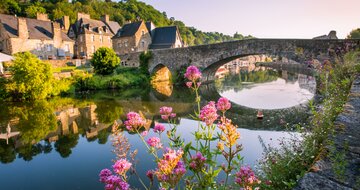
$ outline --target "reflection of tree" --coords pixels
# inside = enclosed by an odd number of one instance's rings
[[[111,133],[106,129],[103,130],[99,132],[98,133],[97,138],[98,136],[98,143],[101,144],[106,144],[109,136]]]
[[[41,144],[37,144],[33,145],[27,144],[29,145],[22,146],[17,149],[18,155],[19,158],[23,158],[25,161],[29,161],[33,159],[33,157],[41,153],[42,153],[42,146]]]
[[[70,156],[72,152],[72,150],[71,149],[75,147],[78,143],[79,136],[77,135],[79,134],[70,134],[68,135],[60,136],[58,141],[56,141],[54,147],[55,145],[55,150],[62,156],[60,157],[66,158]]]
[[[0,141],[0,162],[3,163],[10,163],[14,161],[16,157],[16,153],[14,147],[12,145],[13,143],[11,142],[12,140],[11,138],[9,144],[6,143],[6,141]]]
[[[113,101],[100,101],[96,102],[96,106],[97,106],[95,110],[98,119],[100,123],[111,123],[115,120],[119,119],[121,117],[119,116],[123,114],[123,107],[116,102],[117,101],[111,100]]]

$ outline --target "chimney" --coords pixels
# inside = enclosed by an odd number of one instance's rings
[[[62,20],[63,20],[64,29],[66,32],[67,33],[69,29],[70,25],[70,23],[69,16],[63,16]]]
[[[60,46],[62,42],[62,37],[60,24],[56,22],[52,22],[52,31],[53,35],[54,45],[56,48],[60,47]]]
[[[25,18],[18,17],[18,34],[19,38],[26,39],[30,38],[29,37],[29,34],[26,20]]]
[[[329,32],[331,33],[328,34],[328,39],[338,39],[337,34],[336,36],[336,31],[333,30]]]
[[[101,19],[104,23],[109,24],[109,15],[105,15],[101,16]]]
[[[51,21],[48,19],[48,15],[46,14],[41,13],[37,13],[37,20],[47,21]]]
[[[85,13],[82,13],[78,12],[77,15],[77,20],[81,20],[79,19],[84,18],[90,19],[90,15]]]

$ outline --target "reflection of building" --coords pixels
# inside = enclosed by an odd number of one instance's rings
[[[305,75],[303,74],[299,74],[298,77],[299,86],[303,89],[307,89],[309,92],[314,93],[316,92],[316,81],[314,77],[312,76]]]
[[[229,73],[232,74],[239,74],[241,70],[249,71],[258,70],[264,70],[264,68],[255,66],[255,63],[260,62],[266,62],[268,58],[267,56],[263,55],[251,55],[253,56],[248,56],[236,59],[225,64],[218,69],[215,75],[217,79],[218,78],[221,78],[225,76],[225,75]]]

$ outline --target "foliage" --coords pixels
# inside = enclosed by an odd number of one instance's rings
[[[265,156],[261,163],[262,169],[264,173],[264,179],[270,182],[268,186],[262,186],[266,189],[292,189],[296,184],[298,179],[300,178],[308,171],[324,152],[325,146],[329,144],[328,137],[334,133],[334,122],[339,113],[343,111],[343,105],[346,101],[355,72],[354,65],[358,59],[359,52],[349,52],[344,58],[344,62],[331,66],[323,67],[319,75],[319,83],[318,88],[322,96],[321,107],[317,109],[311,104],[313,116],[309,126],[298,126],[301,136],[290,139],[283,139],[280,148],[266,147],[264,144],[265,152]]]
[[[348,36],[347,35],[347,39],[360,39],[360,28],[358,28],[353,30],[352,30]]]
[[[94,53],[92,58],[91,60],[91,64],[93,65],[95,73],[99,74],[104,75],[112,74],[114,70],[120,63],[120,58],[118,57],[113,49],[105,47],[101,47]]]
[[[11,71],[12,77],[7,85],[7,92],[11,95],[13,99],[27,100],[44,99],[48,97],[52,94],[53,87],[52,86],[54,79],[53,74],[52,76],[51,66],[38,59],[36,56],[28,52],[18,53],[14,55],[15,59],[11,67]]]
[[[149,61],[152,57],[152,53],[150,52],[144,52],[142,53],[141,53],[139,57],[140,63],[140,69],[142,73],[149,75]]]
[[[13,0],[4,0],[0,5],[0,13],[2,13],[14,15],[21,13],[21,8],[18,3],[17,1]]]
[[[178,128],[176,115],[171,107],[162,106],[159,111],[162,120],[168,123],[169,129],[165,132],[170,141],[167,147],[163,144],[162,135],[166,129],[165,125],[156,122],[153,131],[157,136],[147,137],[151,122],[141,113],[129,112],[123,126],[114,123],[113,144],[118,161],[113,166],[114,173],[108,169],[103,169],[100,173],[100,181],[106,184],[106,188],[111,187],[122,189],[129,189],[127,171],[129,170],[137,176],[144,189],[152,189],[155,178],[159,183],[159,189],[180,189],[180,184],[182,180],[186,181],[186,189],[219,189],[234,188],[238,187],[246,189],[251,189],[259,186],[260,182],[250,167],[241,166],[242,162],[242,158],[240,154],[242,147],[238,142],[240,135],[236,128],[229,119],[225,117],[225,113],[231,106],[230,102],[225,98],[220,98],[217,103],[211,101],[205,106],[201,108],[199,92],[201,73],[195,66],[188,67],[184,76],[189,80],[186,84],[189,88],[195,91],[196,97],[195,102],[198,106],[194,113],[191,117],[199,121],[197,131],[193,134],[195,137],[195,142],[186,142],[177,131]],[[136,133],[142,141],[149,152],[154,158],[157,168],[153,170],[149,170],[146,174],[150,181],[150,185],[145,185],[142,179],[137,175],[135,158],[137,150],[129,154],[131,148],[126,137],[122,133],[123,129],[132,133]],[[217,183],[220,172],[225,172],[226,178],[222,184]],[[219,165],[217,161],[218,156],[222,156],[226,160],[226,164]],[[230,176],[235,176],[235,179],[230,182]],[[216,128],[221,133],[215,133]],[[216,147],[210,145],[215,143],[217,143]],[[218,111],[221,114],[219,119]],[[220,121],[216,125],[215,121]]]
[[[41,6],[40,2],[36,2],[36,3],[31,5],[25,9],[26,15],[28,17],[32,18],[36,18],[38,12],[39,13],[46,13],[46,9],[45,8]]]

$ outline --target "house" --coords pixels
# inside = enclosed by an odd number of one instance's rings
[[[122,55],[127,54],[133,52],[146,51],[151,43],[151,36],[144,21],[140,21],[136,22],[130,23],[124,25],[117,33],[113,38],[113,47],[116,53]]]
[[[156,28],[155,24],[151,21],[147,21],[145,24],[147,28],[149,33],[150,33],[150,34],[152,37]]]
[[[338,39],[337,34],[336,36],[336,31],[332,30],[328,35],[324,35],[312,38],[315,39]]]
[[[0,14],[0,52],[11,55],[20,52],[29,51],[37,56],[41,59],[59,59],[72,58],[74,51],[73,52],[74,41],[70,39],[64,31],[62,31],[59,23],[50,21],[47,15],[38,13],[37,15],[37,19],[34,19],[18,17],[12,15]]]
[[[101,16],[101,20],[95,20],[90,18],[90,15],[82,13],[78,13],[77,20],[74,24],[70,26],[68,34],[70,38],[75,41],[74,51],[77,58],[91,58],[93,54],[98,48],[103,47],[113,48],[112,38],[116,33],[120,26],[117,22],[110,21],[108,15]]]
[[[155,28],[153,32],[152,39],[152,44],[150,45],[150,49],[157,49],[172,48],[176,48],[183,47],[183,44],[179,30],[178,30],[177,26],[165,26],[167,27],[163,27]]]

